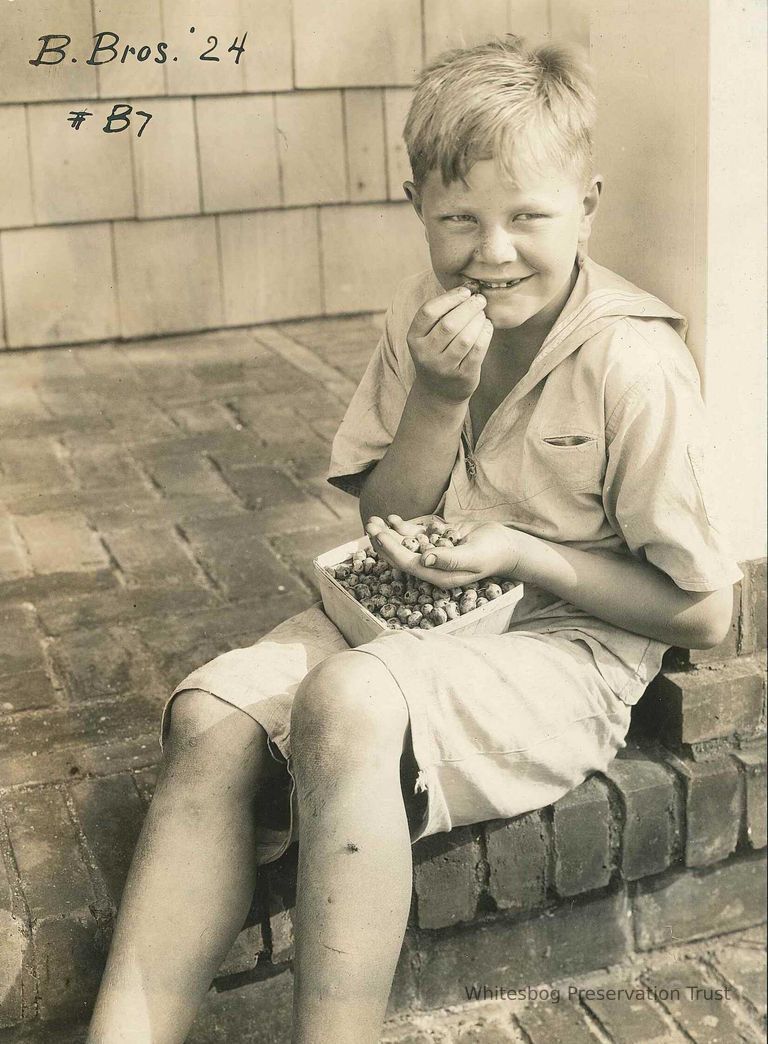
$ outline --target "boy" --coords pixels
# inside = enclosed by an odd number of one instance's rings
[[[447,55],[427,72],[416,94],[405,132],[414,177],[404,188],[424,226],[434,271],[403,283],[387,316],[385,333],[335,439],[330,480],[359,495],[369,534],[393,564],[448,588],[492,574],[523,580],[527,588],[508,634],[465,638],[428,631],[397,631],[351,652],[317,607],[287,622],[253,647],[227,653],[183,680],[164,719],[165,764],[135,856],[89,1041],[180,1042],[250,906],[257,864],[280,855],[298,818],[301,826],[296,929],[294,1040],[303,1044],[376,1041],[410,908],[410,841],[456,825],[518,814],[550,803],[609,762],[623,745],[631,710],[670,644],[703,647],[721,641],[730,623],[731,585],[739,576],[714,525],[700,468],[702,411],[695,370],[678,333],[684,321],[666,305],[588,260],[585,249],[602,186],[591,170],[592,94],[579,61],[554,47],[530,52],[513,39]],[[437,511],[462,530],[461,544],[416,555],[399,542],[411,530],[404,518]],[[291,823],[271,833],[260,810],[288,777],[291,781]]]

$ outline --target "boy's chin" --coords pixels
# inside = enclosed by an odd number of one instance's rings
[[[533,318],[534,312],[519,310],[515,310],[497,305],[489,304],[484,311],[496,330],[509,329],[515,329],[525,324],[529,319]]]

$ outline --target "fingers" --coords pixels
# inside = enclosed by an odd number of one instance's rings
[[[494,330],[493,323],[485,317],[483,325],[475,341],[460,359],[457,369],[460,374],[475,369],[482,364],[491,342]]]
[[[460,554],[454,552],[459,549],[447,548],[434,548],[423,553],[421,557],[421,562],[423,566],[444,571],[456,571],[467,567],[462,563]]]
[[[385,520],[378,516],[372,516],[365,525],[366,532],[370,535],[389,529],[393,530],[402,537],[413,537],[425,532],[428,524],[435,520],[445,524],[443,519],[436,515],[424,516],[418,520],[405,520],[397,514],[389,514]]]
[[[424,532],[425,524],[408,521],[403,520],[399,515],[393,514],[387,516],[387,522],[392,529],[403,537],[411,537],[416,536],[419,532]]]
[[[425,336],[444,315],[461,303],[470,299],[472,294],[468,288],[461,286],[453,289],[425,303],[417,312],[412,323],[411,330],[416,336]]]
[[[378,516],[371,516],[365,526],[365,529],[369,536],[375,535],[379,532],[388,528],[387,524],[384,519]]]
[[[441,342],[445,344],[451,341],[477,313],[483,310],[487,303],[485,298],[478,294],[472,295],[464,286],[427,302],[417,313],[412,323],[410,333],[418,337],[425,337],[431,333],[438,336]]]
[[[443,354],[445,358],[455,357],[455,364],[457,368],[469,357],[476,361],[475,349],[484,355],[489,345],[493,331],[493,326],[481,311],[469,322],[444,350]]]
[[[402,545],[402,537],[391,529],[386,528],[372,532],[366,527],[373,543],[392,565],[407,572],[413,572],[414,567],[418,565],[419,555],[409,550]]]

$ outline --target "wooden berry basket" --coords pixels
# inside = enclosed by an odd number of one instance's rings
[[[356,647],[374,639],[389,631],[385,624],[366,609],[334,578],[327,573],[326,569],[346,561],[357,550],[371,548],[370,540],[365,536],[341,545],[318,556],[313,562],[313,568],[322,599],[324,611],[352,647]],[[509,628],[515,606],[523,595],[523,584],[517,584],[514,588],[492,601],[459,617],[433,628],[435,633],[476,634],[502,634]]]

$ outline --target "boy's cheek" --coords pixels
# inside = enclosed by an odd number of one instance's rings
[[[459,275],[451,273],[439,268],[433,263],[432,267],[435,275],[442,288],[446,291],[453,289],[461,285],[463,281]]]
[[[430,254],[433,272],[443,288],[449,290],[461,285],[463,281],[462,272],[468,267],[471,259],[461,258],[443,251],[437,250],[430,245]]]

